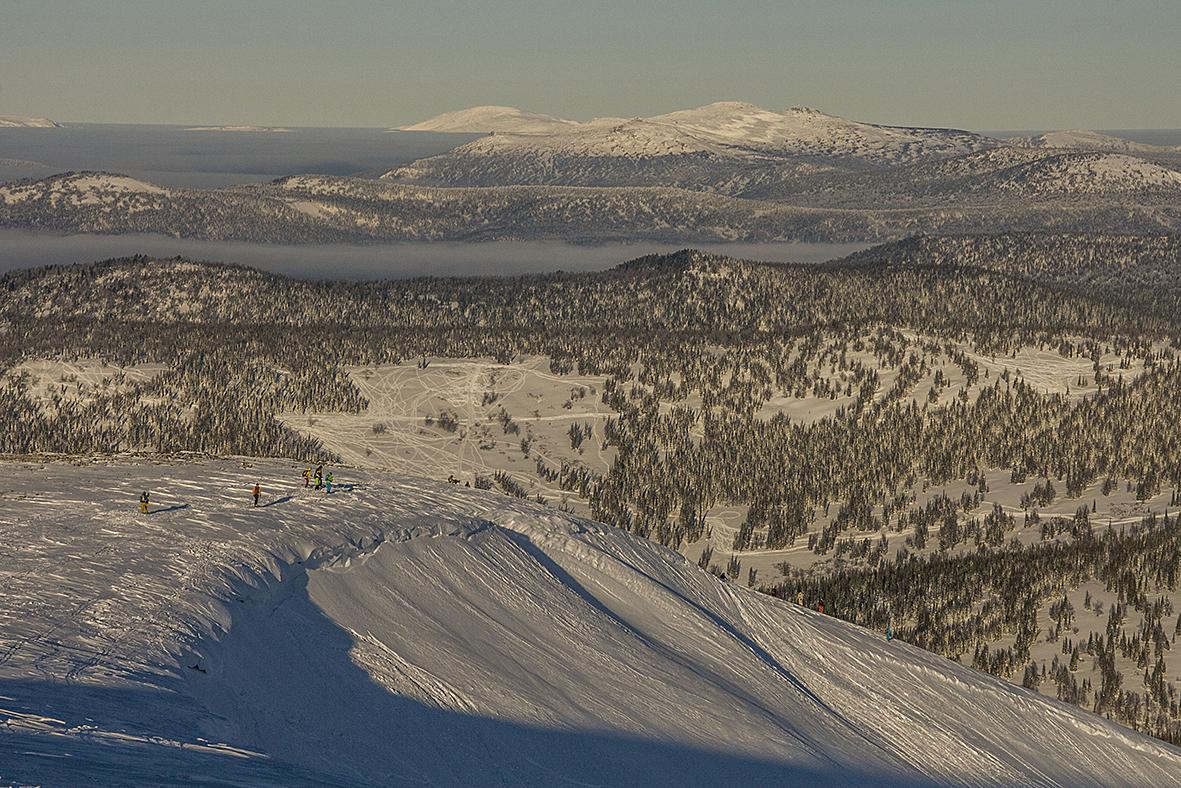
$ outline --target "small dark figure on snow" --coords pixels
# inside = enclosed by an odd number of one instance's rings
[[[141,513],[147,514],[150,501],[149,492],[143,491],[139,499],[139,505]]]
[[[447,481],[451,484],[458,484],[459,480],[452,474],[449,474]]]
[[[256,482],[252,489],[253,500],[253,504],[255,507],[259,506],[259,501],[261,493],[260,485]]]
[[[323,487],[323,466],[317,466],[315,473],[315,485],[314,489],[319,490]]]

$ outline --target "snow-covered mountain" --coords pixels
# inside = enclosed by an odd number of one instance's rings
[[[864,205],[867,195],[876,195],[882,204],[949,205],[966,202],[987,202],[1016,209],[1020,204],[1013,201],[1015,195],[1045,203],[1052,201],[1075,204],[1082,202],[1134,202],[1176,204],[1181,200],[1181,170],[1133,155],[1095,151],[1047,148],[1000,147],[943,160],[912,165],[830,182],[816,189],[817,200],[828,197],[830,205]]]
[[[153,195],[167,195],[169,190],[126,175],[98,172],[82,172],[65,174],[43,180],[24,180],[0,185],[0,205],[30,202],[46,202],[55,207],[63,204],[109,206],[112,201],[122,204],[130,197]]]
[[[1005,141],[1012,144],[1026,147],[1037,148],[1088,150],[1137,154],[1172,153],[1181,153],[1181,148],[1140,143],[1091,130],[1068,130],[1066,131],[1054,131],[1029,137],[1012,138]]]
[[[60,128],[60,124],[48,118],[42,117],[17,116],[13,115],[0,115],[0,128]]]
[[[1160,191],[1181,199],[1181,172],[1130,155],[1099,152],[1069,154],[1041,159],[1004,174],[997,182],[998,188],[1026,194],[1043,195],[1074,195],[1128,193]]]
[[[551,133],[579,125],[577,121],[573,121],[553,116],[505,106],[485,105],[441,114],[424,121],[394,129],[400,131],[419,131],[457,133],[483,133],[504,132],[534,134]]]
[[[332,496],[304,489],[297,469],[281,461],[9,463],[0,514],[4,585],[0,607],[0,782],[72,784],[494,785],[1181,785],[1181,751],[1087,713],[871,632],[719,580],[668,550],[624,532],[504,496],[423,480],[339,469]],[[136,498],[145,488],[154,494],[150,515],[136,512]],[[252,508],[247,490],[258,481],[265,506]]]
[[[449,152],[389,171],[385,177],[399,180],[454,185],[552,184],[605,185],[655,185],[671,168],[700,166],[704,159],[712,169],[714,181],[734,177],[724,167],[875,167],[947,157],[996,146],[1000,142],[966,131],[883,126],[851,121],[806,108],[771,111],[744,102],[719,102],[701,107],[647,118],[598,119],[585,123],[562,121],[545,128],[530,128],[528,133],[514,133],[512,128],[473,141]]]

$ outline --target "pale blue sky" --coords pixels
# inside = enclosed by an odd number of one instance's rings
[[[628,0],[409,0],[404,2],[239,0],[0,0],[0,114],[42,115],[68,121],[380,126],[397,125],[473,104],[508,104],[571,117],[651,114],[726,99],[744,99],[772,108],[803,104],[861,120],[982,128],[1181,128],[1181,0],[686,0],[663,2]]]

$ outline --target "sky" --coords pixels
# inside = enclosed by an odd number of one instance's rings
[[[745,100],[773,109],[802,105],[860,120],[990,130],[1072,128],[1181,128],[1180,0],[714,0],[331,0],[0,0],[0,114],[47,116],[61,121],[94,122],[388,127],[477,104],[504,104],[574,118],[651,115],[721,100]]]

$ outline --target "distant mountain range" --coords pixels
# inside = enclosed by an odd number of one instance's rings
[[[1005,140],[963,130],[879,125],[849,120],[804,107],[772,112],[743,102],[723,102],[647,118],[600,118],[584,122],[494,105],[447,113],[404,130],[483,134],[446,152],[388,170],[380,179],[295,176],[268,185],[211,190],[165,189],[111,173],[69,173],[37,181],[16,181],[0,186],[0,225],[82,232],[158,232],[176,236],[287,242],[429,240],[558,239],[575,241],[648,240],[694,243],[725,241],[879,241],[917,233],[1032,231],[1181,233],[1181,148],[1145,145],[1093,132],[1069,131]]]
[[[1181,233],[1181,184],[1148,192],[1055,193],[1048,191],[1004,191],[1005,182],[963,176],[928,185],[929,193],[880,191],[859,194],[851,184],[842,195],[814,192],[815,201],[827,196],[832,205],[820,206],[731,196],[670,187],[509,186],[503,187],[432,187],[356,178],[299,175],[267,184],[218,189],[165,188],[123,175],[82,172],[0,184],[0,226],[74,233],[157,233],[174,237],[283,243],[530,240],[554,239],[580,243],[639,240],[675,243],[886,240],[914,234],[1050,230],[1073,232]],[[977,192],[953,191],[952,185],[978,185]],[[866,175],[865,184],[884,190],[887,186]],[[972,204],[951,202],[963,194]]]
[[[407,128],[475,132],[487,129],[492,133],[443,154],[391,170],[384,176],[395,180],[442,185],[562,184],[567,185],[666,185],[670,177],[682,182],[684,175],[702,181],[699,185],[717,185],[754,168],[810,173],[831,169],[862,169],[939,159],[994,147],[998,141],[966,131],[881,126],[850,121],[803,107],[776,113],[742,102],[723,102],[648,118],[603,118],[581,123],[503,108],[478,108],[446,115]]]
[[[489,133],[450,151],[390,170],[383,177],[397,182],[437,186],[551,185],[608,187],[665,186],[814,207],[910,207],[937,199],[943,206],[965,199],[1027,197],[1117,197],[1163,195],[1171,202],[1181,182],[1181,149],[1139,144],[1094,132],[1057,132],[1006,141],[962,130],[889,126],[851,121],[804,107],[772,112],[743,102],[722,102],[648,118],[605,118],[582,123],[501,107],[481,107],[444,115],[408,128]]]

